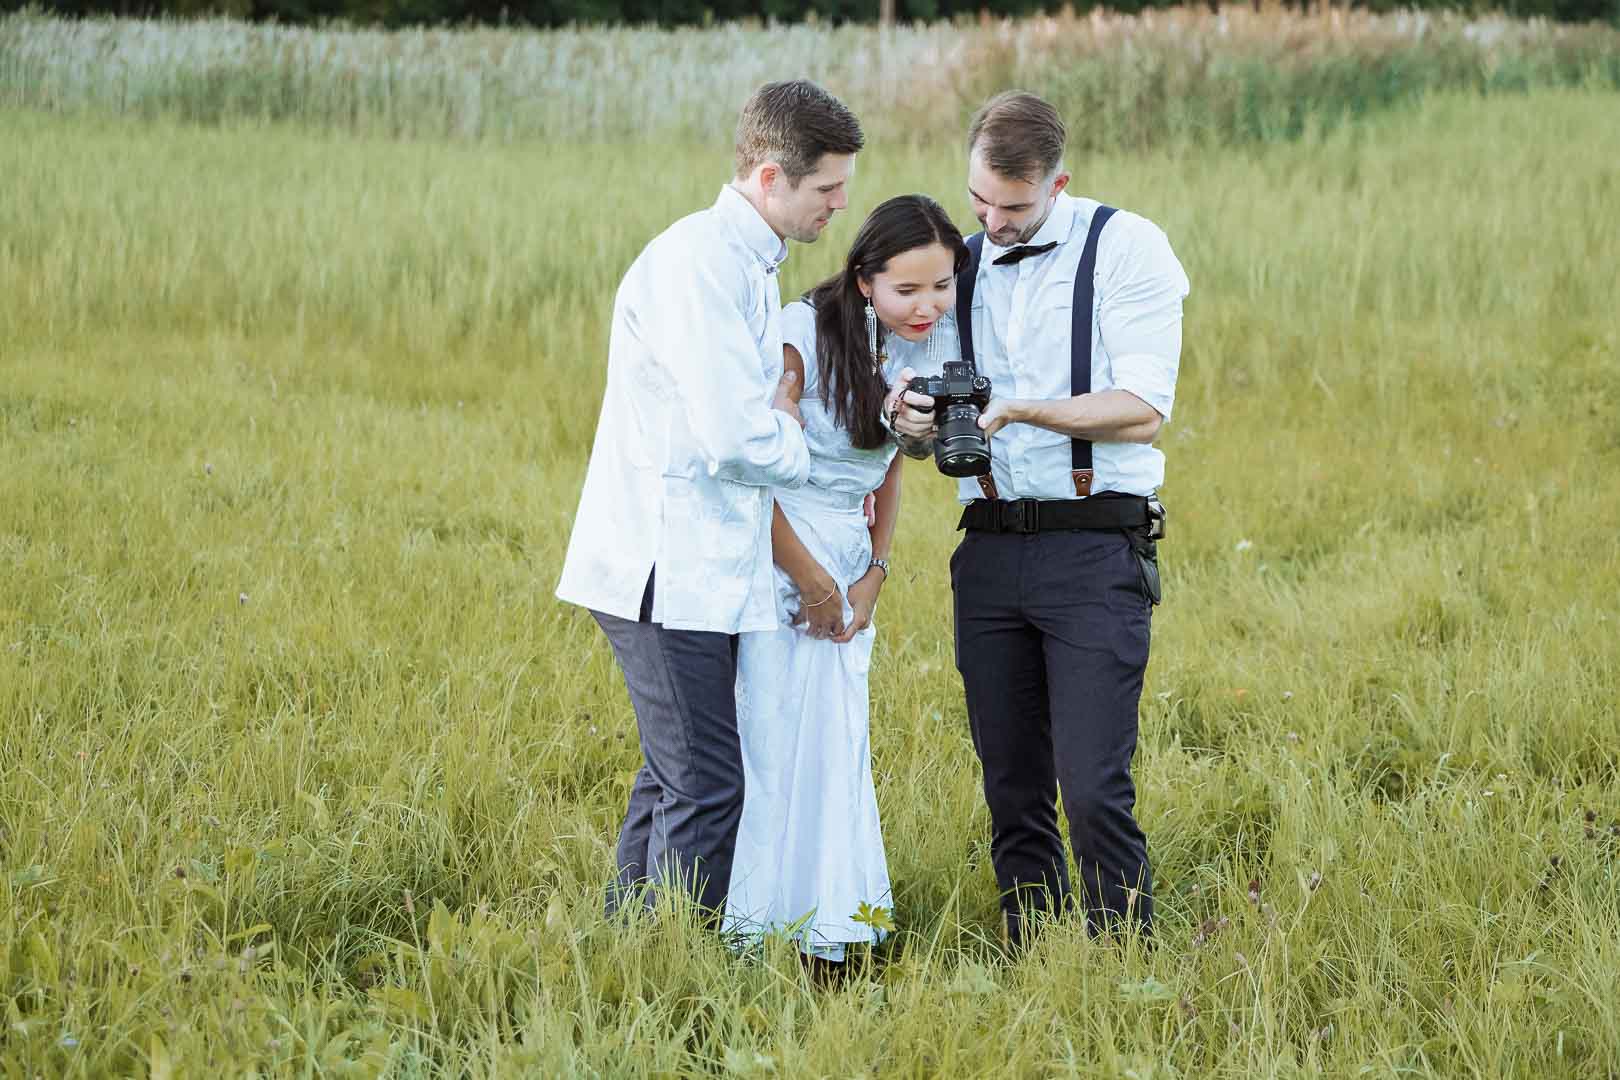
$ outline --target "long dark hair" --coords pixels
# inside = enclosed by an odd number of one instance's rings
[[[869,280],[885,270],[890,259],[904,252],[940,243],[953,253],[953,273],[959,273],[969,257],[961,234],[938,203],[923,194],[894,197],[877,206],[862,223],[840,272],[811,289],[805,296],[815,311],[816,341],[820,399],[858,449],[875,449],[887,438],[879,416],[888,388],[876,365],[870,346],[864,312],[866,300],[860,291],[858,281]],[[880,342],[885,332],[879,325]]]

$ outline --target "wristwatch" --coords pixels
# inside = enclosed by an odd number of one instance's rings
[[[890,569],[889,560],[881,558],[872,558],[870,566],[879,568],[883,571],[885,582],[890,573]]]

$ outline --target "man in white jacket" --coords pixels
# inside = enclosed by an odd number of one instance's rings
[[[604,403],[557,596],[590,609],[613,646],[636,713],[644,762],[634,782],[617,849],[618,876],[607,903],[611,913],[633,896],[650,905],[665,884],[692,895],[714,918],[723,913],[743,795],[743,770],[734,699],[737,634],[777,626],[772,572],[770,486],[797,487],[808,479],[809,457],[796,406],[786,392],[777,272],[790,241],[814,242],[834,213],[847,205],[845,189],[864,139],[857,119],[841,102],[810,82],[794,81],[764,85],[744,105],[737,130],[735,175],[711,207],[685,217],[650,242],[626,273],[615,300]]]

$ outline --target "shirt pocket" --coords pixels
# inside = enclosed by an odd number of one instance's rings
[[[1042,345],[1065,360],[1072,358],[1074,346],[1074,279],[1070,277],[1061,282],[1050,283],[1043,290],[1040,298],[1041,308],[1047,321],[1041,333]],[[1101,388],[1099,375],[1106,376],[1106,366],[1097,333],[1099,301],[1094,287],[1089,317],[1082,319],[1080,332],[1088,336],[1091,357],[1090,388],[1093,392]],[[1060,380],[1066,392],[1079,392],[1080,387],[1071,385],[1072,379],[1064,378]]]

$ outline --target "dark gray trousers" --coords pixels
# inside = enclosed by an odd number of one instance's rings
[[[606,903],[610,916],[633,896],[650,907],[661,888],[675,888],[695,898],[716,921],[724,911],[743,800],[744,776],[735,705],[737,636],[713,632],[670,630],[650,621],[651,582],[639,622],[593,612],[611,644],[623,673],[636,716],[644,763],[635,778],[617,846],[617,878]]]
[[[1138,734],[1138,707],[1149,648],[1151,610],[1128,539],[1119,531],[1053,531],[1028,534],[968,531],[951,559],[958,667],[962,675],[973,742],[983,767],[984,790],[992,822],[991,852],[1012,942],[1022,943],[1034,914],[1063,909],[1075,902],[1055,812],[1060,790],[1089,924],[1095,932],[1124,915],[1137,919],[1145,931],[1152,925],[1152,885],[1145,838],[1134,817],[1135,790],[1130,771]]]

